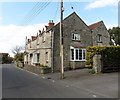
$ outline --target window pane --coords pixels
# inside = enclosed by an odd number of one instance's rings
[[[73,34],[75,35],[75,40],[77,40],[77,34]]]
[[[84,61],[86,59],[85,55],[86,57],[86,50],[83,50],[83,57]]]
[[[71,49],[71,59],[74,60],[74,49]]]
[[[72,39],[75,40],[80,40],[80,34],[76,33],[73,33],[72,35]]]
[[[77,61],[79,57],[78,56],[78,49],[76,49],[76,59]]]
[[[76,34],[76,40],[79,40],[79,34]]]
[[[80,34],[78,34],[78,40],[80,40]]]
[[[48,59],[49,55],[48,57],[48,52],[46,52],[46,62],[48,62],[49,58]]]
[[[102,41],[101,36],[100,34],[97,35],[98,41],[99,42],[101,42]]]
[[[79,50],[79,60],[82,60],[82,50]]]
[[[37,54],[37,62],[39,62],[39,54]]]
[[[74,40],[74,32],[72,35],[72,39]]]

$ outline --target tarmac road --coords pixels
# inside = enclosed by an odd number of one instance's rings
[[[2,97],[5,98],[105,98],[105,96],[103,95],[96,94],[89,91],[86,91],[86,89],[80,88],[75,87],[71,85],[71,87],[63,83],[65,82],[54,81],[56,80],[47,79],[42,76],[30,73],[26,71],[22,70],[18,68],[13,64],[4,64],[2,67]]]

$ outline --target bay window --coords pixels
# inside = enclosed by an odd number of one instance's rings
[[[72,61],[85,61],[86,57],[86,49],[74,48],[72,48],[71,51],[71,58],[70,56],[71,60]]]

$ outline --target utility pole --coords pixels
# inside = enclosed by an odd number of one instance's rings
[[[63,0],[60,0],[60,61],[61,65],[60,63],[61,69],[61,79],[65,78],[64,77],[64,67],[63,62],[64,64],[63,59]]]

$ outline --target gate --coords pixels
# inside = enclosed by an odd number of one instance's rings
[[[118,58],[116,57],[115,56],[111,58],[111,57],[108,56],[110,55],[102,55],[101,58],[101,63],[102,67],[101,68],[101,72],[104,72],[102,73],[107,72],[120,72],[120,59],[116,59]]]

